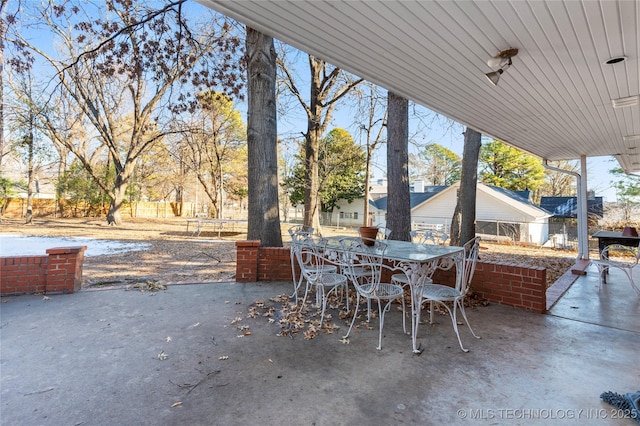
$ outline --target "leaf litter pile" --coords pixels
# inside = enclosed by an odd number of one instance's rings
[[[293,337],[300,334],[307,340],[313,339],[321,333],[328,334],[334,334],[340,329],[340,325],[333,323],[334,316],[331,311],[338,309],[338,317],[346,322],[351,320],[355,310],[355,295],[351,291],[348,312],[342,299],[331,292],[329,296],[322,326],[320,322],[321,314],[321,306],[315,305],[308,301],[301,308],[285,294],[281,294],[272,298],[267,302],[259,300],[248,307],[247,318],[266,318],[270,324],[276,324],[280,330],[276,335],[280,336]],[[354,325],[354,327],[362,327],[371,328],[366,322],[366,311],[361,324]],[[315,297],[314,293],[310,292],[311,299]],[[343,343],[348,343],[347,339],[343,339]]]
[[[293,338],[300,334],[307,340],[313,339],[321,333],[326,334],[335,334],[341,327],[342,323],[348,328],[355,312],[357,292],[350,290],[349,295],[349,309],[346,308],[346,304],[342,297],[332,292],[329,296],[322,326],[320,322],[321,314],[321,305],[307,301],[302,308],[297,304],[286,294],[281,294],[266,301],[258,300],[248,307],[247,318],[253,319],[260,318],[267,318],[268,323],[277,325],[280,330],[276,336]],[[378,313],[377,308],[372,303],[371,320],[367,321],[367,313],[366,302],[361,301],[357,319],[353,329],[370,330],[374,329],[372,325],[377,323]],[[471,294],[465,300],[465,307],[488,306],[488,301]],[[243,318],[237,317],[230,323],[235,325],[239,332],[238,337],[250,336],[249,326],[240,323]],[[434,311],[442,315],[448,315],[447,311],[441,306],[436,306]],[[411,299],[408,290],[405,294],[405,304],[410,307]],[[400,303],[395,302],[391,305],[397,310],[402,311]],[[334,313],[337,309],[338,324],[334,321]],[[316,294],[311,291],[308,299],[314,299]],[[343,338],[339,341],[345,344],[349,343],[348,339]]]

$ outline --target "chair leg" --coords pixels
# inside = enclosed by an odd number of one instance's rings
[[[476,335],[471,327],[469,322],[466,316],[466,313],[464,307],[464,300],[460,298],[457,302],[461,312],[464,320],[467,326],[475,338],[480,339],[481,337]]]
[[[419,325],[422,307],[422,305],[424,301],[421,301],[422,303],[419,303],[417,307],[412,306],[412,313],[411,311],[412,319],[412,340],[414,348],[415,348],[418,331],[418,327]]]
[[[637,296],[640,296],[640,288],[635,284],[633,276],[633,268],[625,268],[624,271],[626,274],[630,282],[630,284],[635,292]]]
[[[297,306],[299,300],[298,293],[301,285],[304,278],[302,274],[301,273],[299,277],[296,276],[296,271],[295,267],[296,263],[295,258],[292,254],[291,259],[291,265],[293,282],[294,290],[290,297],[294,297],[295,299],[295,303]]]
[[[350,325],[349,329],[346,335],[343,336],[344,339],[348,338],[357,317],[360,301],[360,297],[361,296],[357,295],[355,311],[354,312],[353,318]]]
[[[289,297],[295,297],[295,302],[297,306],[298,300],[298,291],[300,284],[296,276],[295,267],[295,263],[293,255],[291,257],[291,265],[293,282],[294,290],[291,296]]]
[[[306,302],[310,286],[309,282],[307,282],[306,285],[305,292],[303,297],[302,302],[299,307],[299,309],[301,312]],[[297,303],[296,304],[297,306]]]
[[[348,283],[345,283],[345,284],[341,286],[341,297],[344,297],[345,302],[347,311],[349,310],[349,292]]]
[[[382,344],[381,346],[382,340],[382,335],[384,323],[384,317],[385,313],[391,302],[392,301],[388,301],[386,305],[382,309],[381,300],[377,299],[379,314],[379,343],[377,348],[375,349],[380,350],[381,350]]]
[[[339,290],[338,286],[332,288],[328,291],[327,291],[325,295],[325,290],[324,286],[316,286],[321,288],[316,291],[321,293],[322,306],[322,310],[320,326],[322,329],[324,315],[326,310],[326,306],[330,295],[332,291],[333,292],[338,296],[338,292]],[[340,291],[342,291],[343,286],[340,286]]]
[[[444,305],[449,312],[451,320],[452,320],[453,327],[455,332],[461,348],[464,352],[468,352],[469,350],[464,348],[464,347],[461,341],[457,324],[457,320],[456,313],[457,311],[455,302],[454,301],[453,312],[445,303]]]
[[[606,271],[605,269],[598,266],[598,276],[599,280],[598,287],[598,291],[600,292],[604,283]]]
[[[595,263],[596,267],[598,271],[598,276],[599,280],[598,287],[598,291],[600,291],[605,281],[606,268],[602,265],[598,263]]]
[[[401,297],[402,309],[403,327],[403,331],[406,335],[407,334],[406,325],[406,312],[405,308],[404,293]]]
[[[325,296],[325,291],[324,286],[320,285],[316,285],[316,297],[320,297],[317,301],[317,305],[321,305],[321,311],[320,328],[322,328],[323,324],[323,322],[328,296],[330,294],[330,290]]]

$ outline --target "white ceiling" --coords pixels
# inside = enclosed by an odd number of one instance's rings
[[[567,1],[557,0],[445,1],[307,0],[197,0],[203,4],[239,21],[377,84],[483,133],[548,160],[577,159],[581,157],[615,155],[626,173],[640,172],[640,105],[614,109],[611,100],[640,95],[640,0]],[[493,86],[483,74],[495,70],[486,65],[489,58],[510,46],[520,49],[511,67],[503,73],[497,86]],[[604,61],[622,55],[628,58],[624,61],[609,66]]]

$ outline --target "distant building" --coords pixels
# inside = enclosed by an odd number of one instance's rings
[[[549,219],[552,215],[549,211],[534,204],[528,198],[528,192],[517,192],[478,183],[476,205],[477,234],[486,239],[508,240],[542,245],[549,239]],[[422,189],[410,193],[412,229],[438,229],[448,234],[452,217],[457,201],[459,183],[449,186],[423,186],[419,183],[412,185],[413,189]],[[331,225],[338,226],[354,227],[363,225],[363,199],[351,202],[341,201],[331,216]],[[387,206],[387,196],[369,200],[370,208],[369,223],[384,225]]]

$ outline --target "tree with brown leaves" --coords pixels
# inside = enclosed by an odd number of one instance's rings
[[[52,70],[50,89],[52,99],[66,94],[76,103],[82,117],[91,124],[92,148],[106,147],[109,159],[103,159],[115,169],[114,179],[109,181],[95,171],[88,157],[72,141],[61,139],[110,198],[107,220],[110,224],[120,224],[122,220],[120,211],[138,159],[148,148],[174,130],[172,123],[176,115],[195,109],[197,102],[195,93],[215,88],[229,95],[239,96],[244,82],[243,46],[234,23],[218,15],[211,15],[205,20],[195,24],[193,17],[188,21],[183,9],[189,6],[185,0],[172,1],[157,9],[154,3],[126,0],[108,0],[99,6],[77,0],[63,2],[25,3],[22,9],[7,13],[7,43],[11,45],[13,55],[6,61],[14,72],[30,72],[41,76],[44,70]],[[35,112],[38,120],[51,131],[62,129],[55,109]],[[53,53],[43,42],[55,39],[57,48]],[[44,37],[28,37],[36,31]]]

